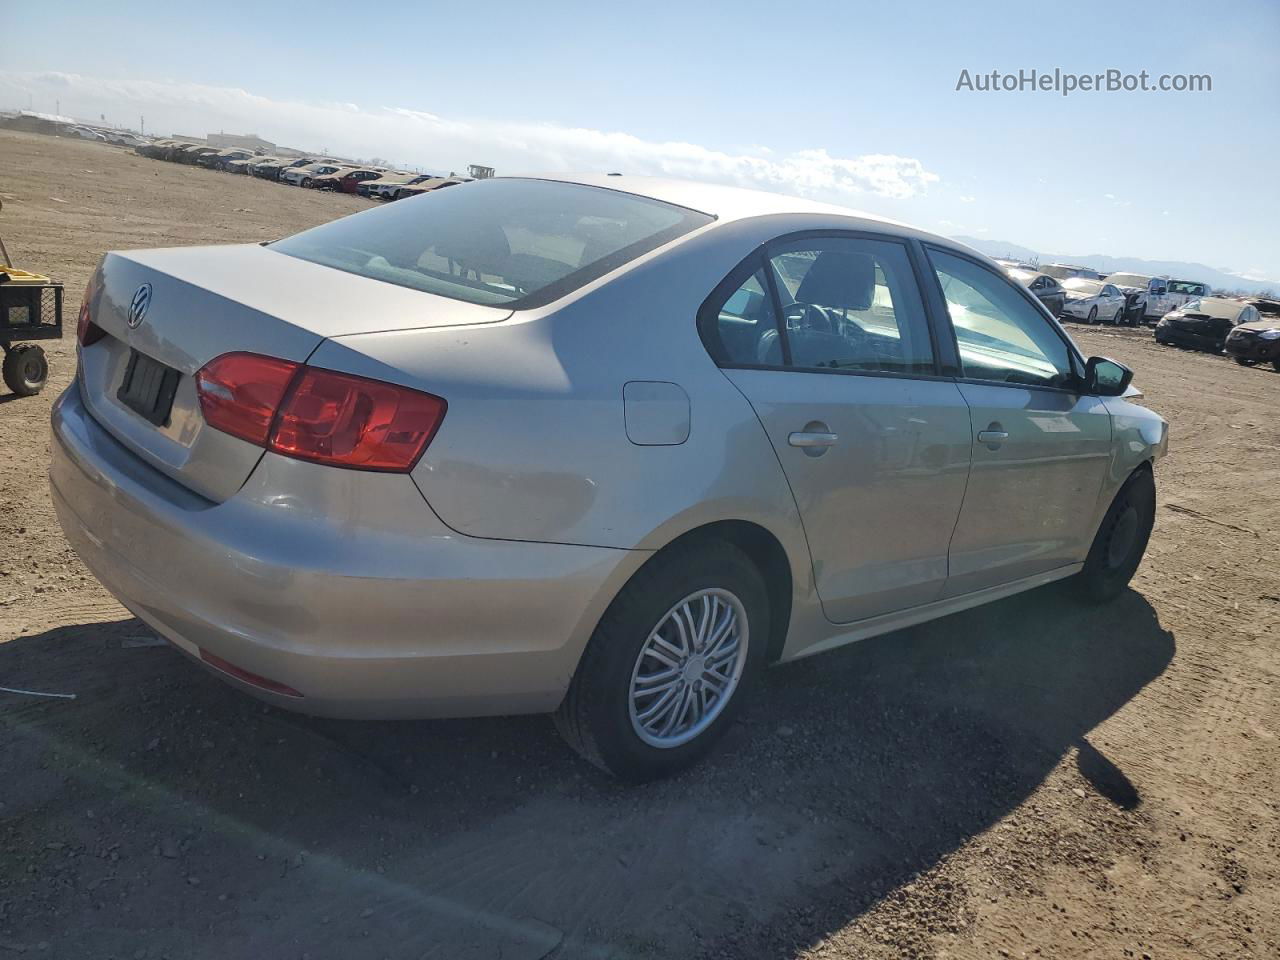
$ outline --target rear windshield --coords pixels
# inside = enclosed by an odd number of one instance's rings
[[[451,186],[326,224],[269,245],[271,250],[371,278],[477,304],[504,305],[517,309],[544,305],[663,244],[713,220],[709,215],[655,200],[601,188],[550,181],[500,178]]]

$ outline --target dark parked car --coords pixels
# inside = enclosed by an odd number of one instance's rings
[[[1056,317],[1061,315],[1066,297],[1066,292],[1060,283],[1049,275],[1019,268],[1013,268],[1006,271],[1011,277],[1026,286],[1050,311]]]
[[[1252,365],[1256,363],[1270,362],[1276,371],[1280,371],[1280,302],[1259,297],[1245,302],[1259,314],[1256,320],[1246,321],[1233,328],[1226,338],[1224,346],[1226,352],[1242,365]]]
[[[1157,343],[1185,346],[1216,353],[1222,352],[1229,333],[1238,325],[1254,323],[1260,319],[1257,308],[1241,301],[1221,298],[1203,297],[1188,302],[1165,315],[1156,326],[1154,334]]]
[[[254,156],[253,151],[237,148],[228,148],[204,154],[196,159],[196,164],[213,170],[225,170],[227,163],[236,160],[248,159]]]

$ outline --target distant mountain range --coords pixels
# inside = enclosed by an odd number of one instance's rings
[[[1011,242],[977,238],[970,236],[956,236],[951,238],[993,257],[1002,257],[1046,263],[1056,262],[1087,266],[1102,273],[1129,272],[1153,276],[1167,275],[1174,278],[1207,283],[1214,291],[1229,292],[1243,292],[1255,295],[1269,293],[1274,296],[1280,294],[1280,280],[1257,280],[1244,278],[1227,270],[1214,268],[1195,262],[1150,260],[1099,255],[1070,255],[1040,252]]]

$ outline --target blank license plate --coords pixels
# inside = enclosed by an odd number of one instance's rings
[[[117,397],[121,403],[157,426],[164,426],[168,423],[176,390],[181,377],[180,372],[136,350],[132,350]]]

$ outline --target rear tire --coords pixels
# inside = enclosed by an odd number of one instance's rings
[[[676,547],[650,560],[617,595],[594,631],[554,722],[563,736],[584,758],[616,777],[636,783],[669,775],[701,758],[731,724],[764,663],[770,623],[768,593],[761,574],[743,551],[723,541],[708,541]],[[674,712],[676,717],[667,731],[662,729]],[[681,618],[687,603],[691,618]]]
[[[1117,494],[1099,527],[1083,568],[1076,578],[1077,589],[1082,598],[1093,603],[1107,602],[1119,595],[1129,583],[1141,562],[1154,524],[1156,497],[1154,478],[1150,469],[1142,468],[1133,473]]]
[[[2,369],[4,382],[15,395],[22,396],[32,396],[40,392],[46,382],[48,373],[48,363],[43,349],[36,344],[20,344],[9,349],[4,357]]]

